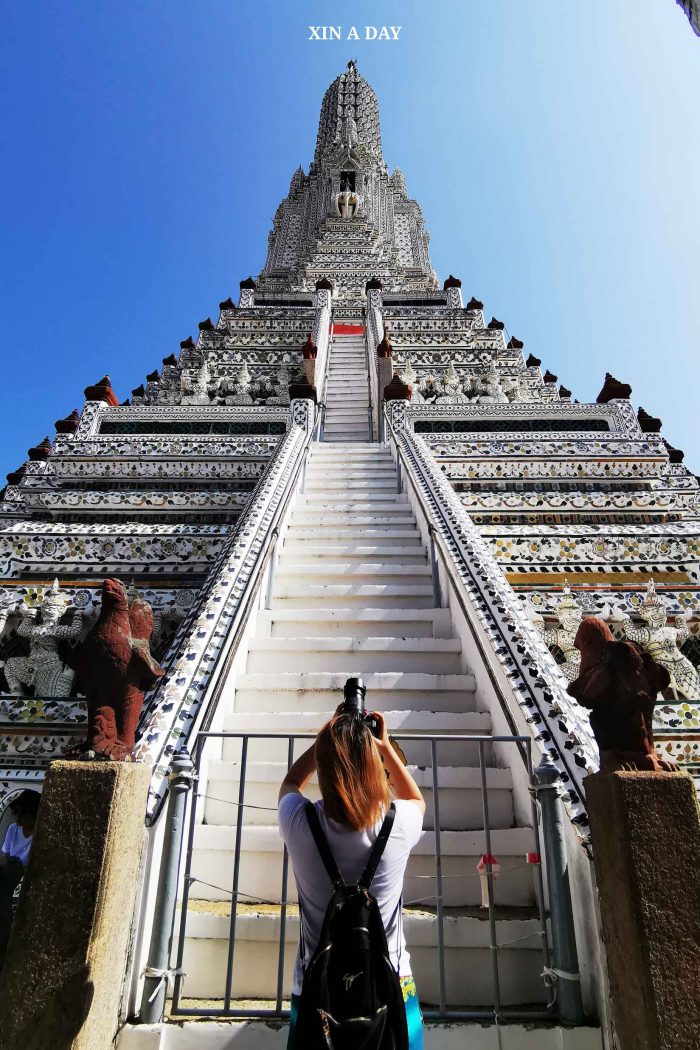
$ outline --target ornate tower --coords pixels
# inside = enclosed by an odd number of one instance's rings
[[[364,301],[365,283],[372,277],[380,279],[387,290],[426,292],[437,287],[428,252],[428,239],[419,205],[409,198],[403,174],[398,168],[390,176],[382,154],[378,102],[373,90],[351,61],[346,71],[329,86],[322,103],[315,155],[307,174],[300,167],[292,177],[289,192],[277,210],[270,235],[267,260],[258,282],[263,295],[313,290],[316,281],[323,278],[333,281],[336,297],[345,305],[359,307]]]

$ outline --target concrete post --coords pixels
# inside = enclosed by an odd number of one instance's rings
[[[145,829],[144,825],[151,768],[131,763],[56,761],[48,769],[24,885],[0,981],[0,1050],[111,1050],[119,1021],[119,1013]]]
[[[700,815],[693,779],[687,773],[621,772],[588,776],[585,785],[616,1038],[619,1050],[696,1050],[700,1045]]]

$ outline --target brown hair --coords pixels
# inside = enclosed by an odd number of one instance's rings
[[[390,801],[389,787],[382,763],[371,732],[362,720],[354,715],[340,714],[334,716],[321,730],[317,738],[315,750],[319,783],[326,815],[335,821],[353,830],[362,830],[373,825],[379,820]]]

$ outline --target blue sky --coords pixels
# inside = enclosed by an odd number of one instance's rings
[[[466,297],[476,294],[581,401],[595,398],[607,370],[633,385],[633,402],[662,417],[666,439],[686,451],[686,464],[700,472],[697,407],[700,384],[700,207],[698,203],[700,44],[674,0],[590,0],[572,5],[553,0],[388,0],[351,3],[219,0],[88,0],[0,0],[0,127],[4,156],[0,171],[0,307],[4,352],[0,476],[25,460],[27,448],[53,432],[53,421],[83,403],[82,389],[108,371],[121,400],[198,325],[263,264],[271,217],[297,165],[311,161],[321,98],[328,84],[353,56],[379,95],[385,159],[404,171],[410,194],[421,202],[430,234],[433,265],[442,279],[449,271],[461,277]],[[308,42],[308,24],[402,25],[399,43]]]

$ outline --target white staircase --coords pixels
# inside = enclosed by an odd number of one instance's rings
[[[396,470],[387,448],[367,442],[366,404],[336,414],[347,395],[334,365],[341,354],[357,364],[354,386],[360,388],[359,340],[334,341],[325,442],[312,447],[304,491],[295,503],[276,572],[270,611],[260,612],[245,671],[225,695],[224,729],[236,732],[316,732],[341,700],[346,677],[359,674],[366,682],[368,706],[384,711],[391,732],[489,735],[492,718],[476,704],[475,683],[453,632],[448,610],[435,608],[428,557],[406,496],[397,494]],[[479,857],[486,852],[477,744],[457,740],[438,745],[444,887],[447,1003],[456,1006],[485,1006],[493,1002],[489,925],[480,904]],[[283,850],[274,815],[278,788],[286,770],[287,744],[281,741],[251,741],[248,756],[245,804],[244,821],[233,976],[234,999],[268,999],[276,993]],[[216,1000],[224,995],[241,750],[240,740],[226,740],[200,784],[204,822],[196,829],[192,870],[194,878],[186,927],[184,998]],[[535,1004],[545,999],[538,948],[533,872],[524,855],[533,848],[531,830],[514,826],[511,769],[495,768],[490,745],[485,746],[493,850],[502,864],[497,889],[502,1004]],[[432,773],[429,743],[410,739],[402,744],[428,803],[424,836],[410,859],[405,886],[405,928],[421,999],[429,1004],[439,1001]],[[285,995],[288,989],[298,934],[298,913],[291,907],[286,928]],[[290,871],[290,899],[296,899]]]
[[[365,342],[363,334],[333,336],[325,394],[326,416],[324,428],[324,440],[328,442],[360,442],[369,440],[369,394]]]

